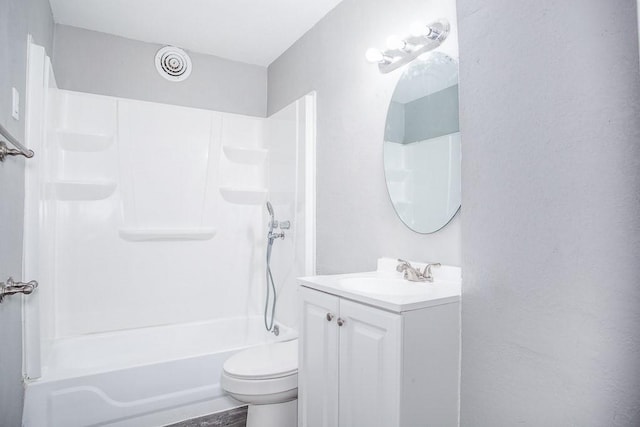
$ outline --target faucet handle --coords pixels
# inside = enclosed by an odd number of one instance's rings
[[[423,273],[423,277],[428,281],[432,282],[434,279],[432,271],[433,266],[434,267],[441,267],[441,263],[430,263],[425,266]]]
[[[290,229],[291,225],[291,222],[287,220],[288,221],[281,221],[279,224],[279,228],[282,230],[286,230]]]

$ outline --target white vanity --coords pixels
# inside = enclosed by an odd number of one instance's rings
[[[448,266],[434,269],[434,282],[408,282],[396,271],[397,259],[379,259],[376,272],[306,277],[301,279],[301,314],[299,380],[299,427],[415,427],[424,426],[445,427],[458,425],[460,332],[460,268]]]

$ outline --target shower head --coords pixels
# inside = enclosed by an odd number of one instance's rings
[[[272,206],[270,202],[268,201],[267,200],[266,205],[267,209],[272,221],[274,220],[274,211]]]
[[[270,202],[268,201],[267,200],[266,205],[267,209],[270,216],[269,227],[270,231],[277,227],[277,222],[275,221],[274,210]]]

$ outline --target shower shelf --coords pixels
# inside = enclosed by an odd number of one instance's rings
[[[62,201],[87,201],[102,200],[107,198],[112,195],[116,187],[116,183],[108,181],[93,182],[81,181],[57,181],[49,184],[56,199]]]
[[[268,149],[248,148],[242,148],[227,146],[223,146],[223,150],[226,157],[230,160],[237,163],[252,164],[258,164],[262,163],[265,159],[268,152]]]
[[[266,189],[223,187],[219,189],[223,198],[230,203],[248,205],[257,205],[262,204],[266,201],[268,190]]]
[[[396,200],[398,201],[393,201],[393,205],[397,208],[395,209],[405,212],[413,206],[413,203],[409,201],[403,200]]]
[[[114,139],[113,135],[94,134],[61,130],[57,130],[59,146],[65,151],[88,152],[95,152],[107,150],[112,144]]]
[[[394,181],[402,181],[408,177],[411,172],[410,170],[404,169],[385,169],[385,175],[387,179],[387,180]]]
[[[129,241],[170,241],[205,240],[209,240],[214,237],[216,230],[212,228],[169,228],[165,229],[157,228],[120,228],[119,233],[120,237]]]

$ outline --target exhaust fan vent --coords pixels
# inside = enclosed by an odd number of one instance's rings
[[[190,58],[186,52],[179,48],[171,46],[167,46],[160,49],[157,53],[155,59],[155,64],[158,71],[161,76],[170,81],[177,82],[185,80],[191,74],[192,66]]]

